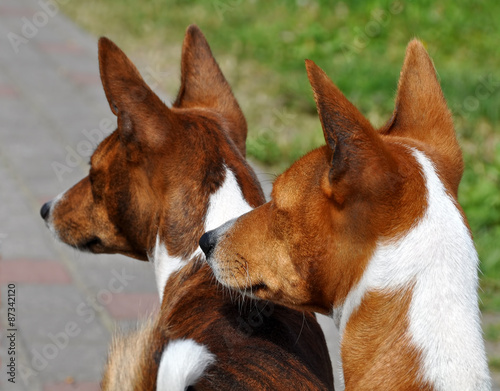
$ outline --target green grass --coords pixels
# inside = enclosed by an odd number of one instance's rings
[[[484,336],[486,340],[494,342],[499,342],[500,340],[500,324],[488,324],[484,329]]]
[[[498,372],[500,371],[500,358],[498,357],[493,357],[489,359],[489,365],[491,370]]]
[[[500,100],[500,59],[498,49],[500,2],[488,0],[470,2],[465,0],[423,1],[393,1],[369,0],[346,3],[321,0],[271,1],[215,0],[211,1],[191,0],[174,1],[154,0],[140,2],[133,0],[91,0],[79,2],[72,0],[62,6],[65,12],[84,27],[96,35],[106,35],[113,39],[143,68],[149,66],[156,70],[178,69],[181,43],[187,24],[196,23],[203,30],[247,117],[249,124],[248,152],[251,157],[278,170],[282,170],[307,151],[324,142],[303,61],[307,58],[314,60],[375,125],[381,125],[393,111],[393,100],[407,42],[415,36],[424,41],[435,63],[445,95],[454,114],[457,133],[465,154],[466,170],[460,191],[460,200],[468,217],[482,262],[483,282],[483,305],[485,309],[500,310],[500,284],[495,283],[500,276],[500,133],[498,128]],[[159,81],[163,88],[174,95],[179,81],[176,74]]]

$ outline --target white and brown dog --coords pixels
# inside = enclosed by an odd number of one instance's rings
[[[187,31],[183,47],[181,70],[181,88],[172,108],[168,108],[145,83],[136,68],[116,45],[103,37],[99,42],[99,59],[102,83],[112,111],[118,118],[118,128],[100,144],[92,157],[89,175],[59,197],[43,206],[41,213],[47,224],[60,240],[78,249],[98,253],[119,253],[153,263],[161,300],[160,314],[154,321],[126,339],[119,339],[111,353],[102,386],[104,390],[153,390],[180,391],[187,388],[199,390],[333,390],[333,377],[326,343],[314,315],[263,302],[255,302],[239,306],[219,287],[198,246],[198,240],[203,233],[262,204],[264,198],[256,177],[244,158],[247,128],[245,119],[200,30],[192,25]]]
[[[271,201],[203,236],[200,243],[217,278],[224,286],[248,292],[250,287],[253,296],[298,309],[317,311],[334,316],[341,333],[341,357],[346,391],[391,390],[478,391],[491,389],[478,308],[478,259],[465,216],[457,201],[457,193],[463,170],[463,162],[452,121],[431,60],[420,41],[413,40],[408,46],[398,88],[395,111],[387,125],[377,131],[313,62],[305,62],[327,144],[306,155],[275,180]]]

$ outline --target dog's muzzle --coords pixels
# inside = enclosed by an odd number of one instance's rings
[[[202,236],[199,241],[200,248],[201,248],[205,255],[208,262],[212,255],[215,248],[219,240],[225,233],[227,231],[232,227],[236,220],[237,219],[233,219],[214,229],[206,232]]]

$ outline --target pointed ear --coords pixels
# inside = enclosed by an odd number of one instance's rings
[[[416,39],[408,44],[398,86],[395,109],[390,121],[380,130],[381,133],[410,138],[426,144],[432,148],[446,160],[446,164],[453,168],[453,172],[448,179],[455,191],[458,187],[463,169],[462,155],[456,137],[451,114],[448,108],[432,62],[422,43]]]
[[[143,80],[137,69],[124,53],[109,39],[102,37],[99,41],[98,47],[100,72],[102,84],[109,104],[112,111],[118,118],[118,130],[122,139],[127,141],[134,140],[151,145],[156,145],[163,140],[162,127],[154,126],[153,121],[160,116],[164,117],[169,110]]]
[[[247,122],[230,87],[213,56],[209,45],[200,29],[196,25],[192,25],[187,28],[182,51],[181,74],[181,86],[174,107],[181,107],[190,108],[194,107],[211,108],[225,119],[229,135],[244,157],[246,153]]]
[[[369,160],[383,152],[384,148],[382,141],[369,122],[330,80],[323,70],[310,60],[306,60],[306,67],[309,80],[313,89],[315,99],[324,134],[325,139],[333,154],[330,172],[330,182],[336,182],[342,179],[349,172],[360,172],[368,164]]]

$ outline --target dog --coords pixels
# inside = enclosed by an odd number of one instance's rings
[[[451,115],[440,87],[432,61],[421,42],[414,40],[409,43],[399,81],[395,109],[391,118],[382,128],[375,130],[370,123],[313,62],[305,60],[324,134],[326,145],[308,153],[277,178],[273,186],[271,201],[203,236],[199,242],[218,280],[227,287],[247,293],[250,285],[252,296],[300,310],[318,311],[333,316],[340,331],[343,380],[346,390],[491,390],[478,307],[478,259],[465,216],[457,200],[458,187],[463,173],[463,159],[455,134]]]
[[[144,82],[135,66],[115,44],[105,38],[99,40],[99,61],[102,84],[111,109],[118,119],[118,128],[100,144],[92,156],[89,174],[76,185],[42,207],[41,214],[58,239],[80,250],[96,253],[117,253],[153,263],[161,301],[160,315],[132,335],[115,339],[102,384],[103,390],[183,390],[187,388],[199,390],[333,390],[333,375],[325,339],[313,314],[294,311],[271,303],[250,301],[239,305],[217,284],[197,242],[205,230],[213,228],[263,203],[264,196],[254,173],[244,158],[247,129],[246,120],[201,31],[194,25],[188,28],[183,45],[181,68],[181,87],[172,108],[168,108]]]

